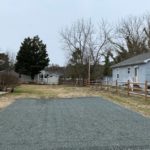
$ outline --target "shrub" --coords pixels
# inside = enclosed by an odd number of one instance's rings
[[[18,85],[19,81],[18,77],[16,73],[11,71],[2,71],[4,72],[0,72],[0,90],[5,91],[9,90],[9,91],[13,92],[14,91],[14,87]]]

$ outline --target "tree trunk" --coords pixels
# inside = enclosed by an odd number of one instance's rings
[[[31,74],[31,80],[34,81],[34,79],[35,75]]]

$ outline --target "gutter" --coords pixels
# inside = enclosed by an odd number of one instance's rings
[[[112,70],[114,68],[119,68],[124,67],[137,65],[142,64],[146,64],[148,62],[143,61],[145,62],[136,63],[132,64],[122,65],[118,66],[120,65],[116,66],[111,66]],[[149,60],[150,62],[150,59]]]

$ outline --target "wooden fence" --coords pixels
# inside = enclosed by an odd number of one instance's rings
[[[128,81],[126,82],[122,82],[114,81],[110,82],[106,81],[91,81],[90,84],[90,86],[96,90],[105,90],[111,92],[115,94],[123,94],[128,96],[133,95],[137,95],[146,97],[145,98],[146,101],[149,97],[150,99],[150,82],[146,81],[144,82],[146,83],[137,83]]]

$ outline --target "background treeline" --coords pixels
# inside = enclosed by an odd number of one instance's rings
[[[133,56],[150,51],[150,15],[147,14],[142,16],[132,16],[122,19],[116,24],[110,24],[106,21],[102,20],[96,24],[92,23],[91,19],[87,20],[82,19],[78,20],[69,27],[64,28],[60,33],[61,39],[62,39],[63,47],[67,54],[67,58],[68,62],[65,67],[60,67],[56,65],[52,65],[49,69],[53,71],[56,70],[61,70],[60,73],[65,78],[80,79],[84,82],[88,77],[88,72],[89,64],[90,62],[90,70],[91,80],[101,79],[105,76],[111,76],[111,66]],[[15,58],[11,56],[7,53],[0,53],[0,71],[10,72],[16,69],[16,67],[14,68],[16,62]],[[39,65],[37,66],[30,64],[32,71],[36,69],[37,70],[34,75],[39,71]],[[35,52],[34,46],[31,40],[32,48]],[[48,59],[46,59],[47,64],[42,67],[48,65]],[[26,72],[31,74],[28,68]],[[46,45],[44,43],[44,49],[46,49]],[[46,52],[44,56],[48,57]],[[20,65],[21,69],[19,71],[22,69],[23,65]],[[23,60],[24,65],[25,60]]]
[[[126,59],[142,53],[149,52],[150,50],[150,15],[148,14],[139,17],[133,16],[127,17],[129,18],[121,19],[116,25],[108,24],[105,20],[100,21],[97,25],[93,24],[91,20],[85,20],[83,19],[79,20],[70,26],[62,30],[60,34],[61,36],[64,48],[67,52],[68,63],[66,69],[67,75],[73,78],[80,78],[84,80],[88,78],[88,67],[89,61],[91,66],[91,80],[102,78],[104,76],[111,76],[111,65],[118,63]]]

